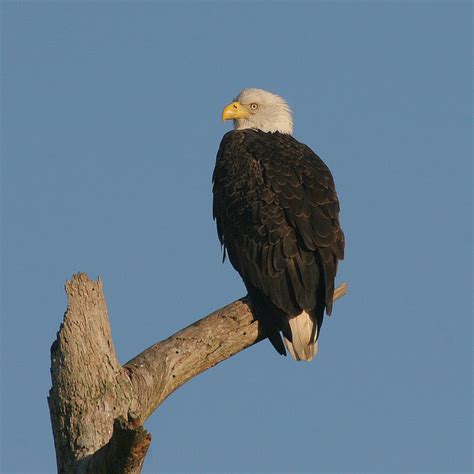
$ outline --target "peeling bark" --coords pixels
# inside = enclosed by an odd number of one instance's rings
[[[152,437],[141,426],[157,407],[177,388],[196,375],[265,338],[258,323],[253,317],[245,298],[229,304],[142,352],[122,367],[117,360],[111,336],[109,320],[101,280],[92,281],[82,272],[66,283],[68,307],[56,339],[51,348],[51,365],[52,387],[48,398],[56,450],[58,473],[140,473]],[[347,285],[343,284],[336,290],[334,301],[346,293]]]

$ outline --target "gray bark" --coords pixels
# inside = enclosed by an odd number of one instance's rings
[[[82,272],[66,283],[68,306],[56,340],[51,347],[51,366],[52,386],[48,398],[59,473],[140,473],[152,436],[144,430],[143,424],[156,408],[177,388],[196,375],[265,338],[253,316],[245,299],[238,300],[220,309],[147,349],[122,367],[117,360],[111,336],[109,320],[101,280],[92,281]],[[348,285],[343,284],[336,291],[335,300],[345,294]]]

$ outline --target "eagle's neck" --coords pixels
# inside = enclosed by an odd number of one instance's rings
[[[277,113],[257,119],[257,117],[252,117],[248,119],[245,118],[234,120],[234,130],[254,129],[266,132],[278,132],[285,134],[292,135],[293,131],[293,124],[291,114],[286,112],[287,111],[283,110]]]

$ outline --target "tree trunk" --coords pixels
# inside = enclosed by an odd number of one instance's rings
[[[121,473],[125,474],[140,473],[152,437],[143,427],[143,423],[172,392],[191,378],[259,341],[265,338],[245,299],[238,300],[220,309],[147,349],[123,366],[118,363],[115,353],[101,280],[93,281],[81,272],[66,283],[68,306],[56,340],[51,346],[51,366],[52,386],[48,398],[59,473]],[[336,290],[334,301],[345,294],[347,285],[343,284]]]

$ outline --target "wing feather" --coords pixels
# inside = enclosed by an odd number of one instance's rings
[[[288,135],[251,130],[232,131],[224,136],[218,154],[213,179],[213,212],[220,241],[227,250],[231,262],[254,293],[257,289],[280,310],[290,316],[315,309],[322,293],[327,312],[331,311],[337,262],[344,257],[344,236],[339,224],[339,205],[332,176],[328,168],[314,152]]]

